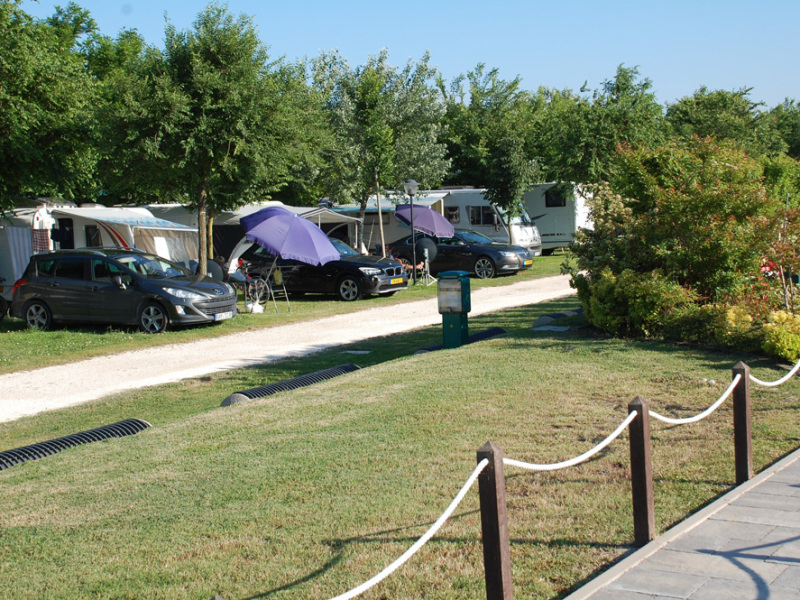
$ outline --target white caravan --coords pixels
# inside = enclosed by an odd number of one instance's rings
[[[498,242],[508,243],[528,249],[533,257],[542,254],[542,244],[538,228],[521,204],[518,216],[511,216],[505,211],[485,198],[483,189],[455,189],[448,191],[442,199],[444,216],[452,223],[455,229],[476,231]]]
[[[586,193],[579,185],[569,184],[547,183],[536,185],[523,196],[523,201],[531,218],[537,226],[541,235],[543,255],[551,254],[554,249],[567,246],[573,241],[575,232],[580,228],[591,229],[592,227]]]
[[[137,248],[187,265],[198,256],[197,229],[155,217],[145,209],[139,208],[78,207],[67,204],[44,203],[37,208],[19,208],[0,215],[0,296],[10,302],[14,282],[20,277],[33,254],[52,250],[91,247]]]

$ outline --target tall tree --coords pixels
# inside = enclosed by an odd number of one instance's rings
[[[326,112],[336,139],[328,154],[329,169],[323,175],[331,200],[343,202],[358,201],[363,212],[371,194],[380,192],[382,188],[402,189],[403,180],[414,178],[424,187],[434,187],[441,181],[449,165],[445,157],[445,146],[438,141],[443,110],[432,82],[436,74],[427,54],[418,62],[409,61],[402,70],[389,64],[387,51],[382,51],[379,55],[371,57],[365,65],[354,70],[338,52],[323,53],[314,62],[313,78],[316,89],[327,99]]]
[[[186,199],[198,212],[200,264],[203,273],[209,253],[209,223],[215,213],[266,197],[286,184],[292,165],[312,146],[313,126],[318,114],[304,84],[302,67],[270,61],[250,17],[229,15],[227,8],[212,3],[197,17],[192,30],[180,31],[168,23],[164,52],[148,48],[133,61],[136,68],[129,79],[116,78],[118,101],[110,106],[106,121],[109,127],[109,139],[118,151],[108,155],[127,158],[129,165],[114,164],[120,190],[127,189],[137,194],[147,190],[159,197]]]
[[[514,213],[522,196],[538,178],[537,162],[531,158],[529,144],[530,139],[531,109],[528,93],[521,90],[519,77],[509,81],[501,79],[498,69],[486,70],[485,64],[478,64],[474,70],[458,77],[452,82],[448,92],[440,82],[441,90],[446,99],[447,110],[446,117],[448,150],[453,162],[453,167],[448,177],[448,183],[486,188],[488,199]]]
[[[20,9],[18,1],[0,1],[0,139],[4,140],[0,148],[0,208],[12,208],[19,198],[43,195],[83,198],[91,194],[96,156],[93,143],[93,101],[95,97],[95,85],[86,71],[84,58],[77,48],[79,37],[96,28],[87,14],[73,5],[59,12],[48,21],[35,19]]]
[[[778,131],[787,145],[787,154],[794,159],[800,159],[800,105],[794,100],[786,99],[783,103],[772,109],[770,113],[774,120]]]
[[[786,150],[786,144],[776,126],[774,119],[760,109],[763,104],[752,102],[749,97],[750,88],[742,88],[736,91],[708,90],[704,85],[691,96],[683,98],[676,103],[668,106],[666,116],[677,137],[687,140],[695,136],[702,138],[713,137],[719,141],[727,140],[732,142],[752,156],[758,157],[763,155],[774,156]]]

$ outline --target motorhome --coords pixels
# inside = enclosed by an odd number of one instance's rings
[[[485,189],[455,189],[448,191],[442,199],[443,213],[456,229],[476,231],[496,241],[508,243],[528,249],[532,256],[540,256],[542,251],[542,244],[538,229],[523,206],[519,207],[518,214],[513,216],[497,205],[490,202],[485,196]]]
[[[110,208],[101,206],[79,207],[69,203],[44,202],[37,207],[16,209],[0,215],[0,295],[5,301],[10,302],[14,282],[20,277],[33,253],[62,249],[101,247],[137,248],[180,263],[188,264],[198,256],[197,229],[158,218],[144,208]]]
[[[574,239],[574,235],[577,230],[583,228],[590,229],[592,225],[585,191],[580,185],[570,184],[545,183],[536,185],[523,196],[523,202],[531,218],[537,226],[541,235],[543,255],[551,254],[555,249],[568,246]]]

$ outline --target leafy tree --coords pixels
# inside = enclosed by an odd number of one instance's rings
[[[700,138],[713,137],[720,141],[729,140],[753,156],[769,155],[773,156],[785,151],[786,145],[773,119],[759,108],[762,104],[752,102],[749,98],[750,88],[742,88],[736,91],[708,90],[704,85],[690,97],[683,98],[667,108],[666,117],[678,138],[688,140],[695,136]]]
[[[695,140],[688,146],[672,143],[653,149],[622,147],[610,187],[598,187],[590,200],[594,229],[580,232],[572,248],[577,260],[572,269],[573,280],[591,320],[596,316],[601,323],[614,323],[615,333],[652,333],[653,324],[664,321],[665,314],[696,302],[712,303],[738,296],[760,272],[761,260],[769,252],[770,240],[762,228],[761,215],[774,213],[762,184],[760,164],[730,142],[720,144],[712,139]],[[631,306],[644,313],[630,314]]]
[[[777,106],[770,111],[771,116],[774,118],[777,128],[787,146],[787,154],[794,159],[800,159],[800,105],[794,100],[786,99],[783,103]]]
[[[509,81],[501,79],[497,69],[486,70],[485,64],[478,64],[476,69],[458,77],[453,81],[448,92],[440,82],[440,88],[446,100],[447,110],[446,114],[448,150],[453,162],[453,167],[448,177],[448,183],[484,187],[489,200],[514,213],[522,196],[539,177],[538,165],[529,155],[529,125],[531,121],[531,106],[528,93],[521,90],[519,77]]]
[[[3,141],[0,151],[0,208],[10,208],[22,197],[45,195],[79,198],[91,195],[96,157],[93,144],[93,104],[96,86],[87,73],[82,55],[75,50],[79,36],[94,29],[94,23],[72,5],[47,22],[33,18],[20,9],[18,2],[6,0],[0,3],[0,137]]]
[[[266,197],[286,184],[293,165],[298,163],[313,144],[313,133],[318,111],[304,84],[302,67],[270,62],[249,16],[232,17],[225,8],[212,3],[197,17],[192,30],[180,32],[168,23],[164,52],[149,48],[129,59],[130,77],[122,77],[119,71],[110,79],[116,101],[109,105],[104,119],[111,147],[106,149],[108,179],[116,193],[140,194],[145,191],[162,199],[187,199],[198,211],[200,266],[204,272],[211,238],[208,231],[214,213]]]
[[[370,195],[381,191],[384,187],[401,189],[403,180],[414,178],[424,187],[438,186],[448,167],[444,146],[438,140],[441,128],[442,109],[435,89],[430,83],[435,75],[427,54],[415,64],[410,60],[402,70],[388,64],[388,52],[382,51],[379,55],[371,57],[365,65],[354,70],[337,51],[320,55],[313,63],[313,79],[316,90],[327,99],[326,113],[336,141],[327,150],[328,169],[321,175],[332,200],[342,202],[358,201],[363,213]]]

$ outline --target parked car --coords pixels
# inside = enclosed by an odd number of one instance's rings
[[[416,247],[416,258],[418,262],[422,261],[424,251],[428,250],[430,272],[434,274],[445,271],[460,270],[473,273],[479,278],[491,278],[501,274],[511,274],[532,267],[531,253],[524,248],[494,241],[482,234],[472,231],[456,230],[453,237],[439,238],[419,233],[415,235]],[[389,244],[388,248],[392,256],[409,264],[413,261],[412,244],[412,237],[409,236]]]
[[[20,279],[13,286],[12,314],[25,320],[29,327],[49,330],[55,322],[90,322],[120,324],[135,324],[146,333],[161,333],[171,325],[185,325],[216,322],[231,318],[237,313],[237,297],[230,285],[195,273],[166,259],[139,251],[115,248],[105,249],[63,250],[34,255]]]
[[[280,269],[287,292],[295,294],[304,293],[321,293],[336,294],[342,301],[353,301],[372,294],[393,294],[408,287],[408,278],[405,270],[399,262],[393,259],[361,255],[341,240],[330,238],[340,255],[340,259],[332,261],[320,266],[314,266],[294,260],[278,258],[276,266]],[[240,254],[236,249],[230,260],[242,259],[245,272],[267,275],[276,257],[263,247],[253,243]]]

